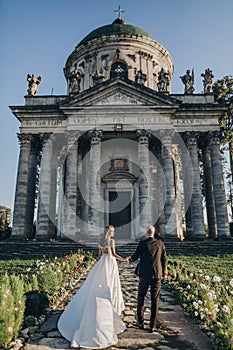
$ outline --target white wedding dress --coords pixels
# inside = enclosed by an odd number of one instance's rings
[[[115,244],[113,239],[108,239],[102,249],[103,254],[91,270],[88,276],[83,284],[71,301],[65,309],[58,322],[58,328],[63,337],[70,341],[72,347],[81,347],[95,349],[103,348],[114,345],[118,342],[117,334],[123,332],[126,328],[120,317],[121,313],[124,309],[124,303],[121,290],[118,267],[116,260],[112,255],[111,246]]]

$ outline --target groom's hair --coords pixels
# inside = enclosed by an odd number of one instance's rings
[[[155,229],[153,225],[151,225],[147,227],[146,232],[148,235],[154,235],[155,231]]]

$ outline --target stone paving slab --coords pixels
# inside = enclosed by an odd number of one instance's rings
[[[120,276],[123,295],[125,302],[126,308],[122,315],[123,320],[127,326],[127,330],[118,337],[118,344],[107,349],[110,350],[124,350],[128,349],[133,350],[150,350],[154,349],[165,350],[213,350],[210,340],[191,319],[186,316],[181,306],[177,305],[170,292],[162,288],[161,293],[161,299],[159,307],[159,318],[163,325],[154,333],[148,332],[150,313],[150,308],[149,291],[145,303],[145,329],[141,330],[135,327],[136,319],[137,290],[138,278],[134,273],[135,264],[119,263]],[[62,310],[52,312],[49,318],[36,333],[32,334],[23,348],[25,350],[47,350],[70,349],[70,343],[61,336],[57,329],[57,322]],[[72,293],[75,294],[81,283],[79,283]],[[66,304],[72,296],[71,294],[66,300]]]

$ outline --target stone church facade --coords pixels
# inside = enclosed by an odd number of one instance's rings
[[[24,106],[12,106],[11,110],[21,123],[19,135],[20,149],[14,211],[12,237],[21,239],[30,238],[43,239],[68,237],[78,242],[95,241],[106,225],[113,224],[116,228],[116,238],[130,242],[140,237],[148,225],[153,224],[166,239],[200,239],[205,238],[204,215],[208,226],[207,235],[212,238],[229,236],[229,230],[218,131],[218,119],[224,111],[215,101],[210,91],[195,95],[185,82],[185,94],[171,94],[170,83],[173,72],[173,61],[167,50],[142,29],[126,24],[120,17],[111,24],[98,28],[90,33],[79,43],[66,62],[64,73],[67,80],[67,96],[44,96],[36,95],[37,90],[32,90],[33,78],[29,76],[30,84]],[[203,208],[203,188],[206,212]],[[40,79],[33,83],[38,88]],[[199,171],[202,163],[203,174]]]

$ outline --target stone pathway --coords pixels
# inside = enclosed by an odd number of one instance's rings
[[[197,325],[189,318],[184,313],[182,307],[176,304],[170,293],[162,288],[161,293],[161,299],[159,307],[159,316],[161,324],[157,332],[152,334],[148,331],[150,310],[149,293],[145,303],[145,329],[141,330],[135,327],[136,317],[136,304],[138,277],[134,275],[134,265],[123,262],[119,264],[120,275],[124,299],[126,308],[123,313],[122,318],[127,326],[127,330],[118,337],[119,341],[117,345],[107,349],[123,350],[126,349],[134,350],[138,349],[151,350],[155,349],[164,350],[212,350],[211,342],[207,335],[201,331]],[[23,349],[26,350],[47,350],[70,349],[70,343],[63,338],[61,336],[57,329],[57,322],[62,310],[52,311],[48,320],[33,334],[29,337]],[[73,293],[76,293],[79,286],[84,282],[82,278]],[[71,294],[64,302],[63,308],[72,296]]]

